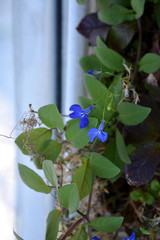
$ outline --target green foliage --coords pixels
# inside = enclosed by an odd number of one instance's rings
[[[37,112],[31,110],[30,114],[39,125],[39,118],[47,128],[40,127],[34,128],[36,124],[30,125],[28,120],[23,123],[24,132],[17,137],[15,142],[23,154],[30,155],[37,167],[42,169],[46,178],[47,184],[44,181],[38,174],[31,169],[19,163],[19,172],[22,179],[27,186],[36,191],[49,194],[54,187],[55,192],[60,208],[67,208],[70,214],[77,212],[82,218],[75,220],[74,224],[67,231],[69,235],[58,236],[59,227],[61,216],[61,212],[58,208],[49,213],[47,220],[46,240],[55,240],[60,237],[62,239],[70,237],[71,240],[87,240],[88,236],[86,228],[88,226],[97,231],[111,233],[117,230],[121,225],[123,221],[123,217],[101,217],[91,220],[89,215],[89,206],[86,212],[81,212],[83,208],[80,200],[86,197],[88,198],[88,207],[90,203],[95,177],[97,185],[99,178],[111,179],[112,185],[120,176],[124,171],[128,183],[136,186],[143,185],[147,182],[152,182],[144,187],[139,187],[130,193],[130,197],[135,201],[140,201],[148,205],[153,205],[160,196],[160,183],[155,179],[151,180],[155,170],[159,163],[159,127],[155,128],[155,121],[146,119],[152,108],[155,112],[153,116],[158,118],[158,104],[156,110],[145,99],[146,90],[143,86],[143,83],[146,78],[146,74],[154,73],[160,69],[160,58],[155,41],[152,45],[146,38],[148,28],[146,23],[146,29],[143,29],[143,25],[153,17],[153,20],[148,31],[152,32],[152,24],[154,28],[157,32],[156,25],[160,26],[160,0],[97,0],[98,13],[89,18],[92,22],[92,27],[85,26],[85,31],[91,35],[89,39],[92,47],[96,43],[94,49],[96,56],[86,56],[80,59],[81,66],[85,72],[91,71],[85,77],[84,83],[90,98],[79,96],[80,106],[85,110],[94,104],[94,107],[88,114],[76,105],[72,117],[77,119],[68,121],[65,127],[61,116],[55,104],[51,104],[44,106],[39,109],[37,119],[35,116]],[[95,132],[99,136],[103,136],[101,128],[98,133],[97,129],[102,121],[105,121],[103,131],[108,133],[108,138],[105,143],[101,137],[102,143],[97,136],[92,144],[89,141],[88,131]],[[150,129],[149,134],[154,135],[149,143],[139,141],[139,132],[146,140],[146,126]],[[159,97],[157,87],[148,84],[148,88],[153,97],[159,101]],[[64,169],[66,169],[70,175],[73,175],[71,183],[63,181]],[[82,129],[79,128],[80,121],[86,117],[89,121],[89,125]],[[141,227],[136,237],[141,237],[140,235],[151,235],[151,233]],[[57,134],[56,139],[52,139],[52,129],[58,129],[63,134]],[[101,25],[103,30],[103,35],[97,37],[97,26]],[[84,4],[88,0],[77,0],[77,3]],[[55,170],[56,163],[61,169],[61,171]],[[15,238],[20,239],[19,235],[14,232]],[[154,75],[159,83],[159,75]],[[59,185],[57,175],[57,173],[61,180]],[[86,217],[87,223],[82,223]],[[81,158],[82,165],[78,166]],[[94,72],[92,77],[92,71],[102,71],[100,72]],[[128,137],[128,132],[130,132],[131,137]],[[125,59],[129,61],[129,63],[125,63]],[[142,105],[133,104],[137,102]],[[139,89],[139,82],[142,83]],[[120,133],[124,132],[124,137]],[[65,133],[66,140],[63,139]],[[144,16],[141,21],[142,14]],[[155,53],[147,53],[151,51]]]
[[[85,75],[85,80],[84,78],[85,86],[92,99],[96,102],[98,100],[97,104],[103,107],[104,106],[104,102],[106,98],[107,94],[108,96],[108,91],[106,87],[101,82],[90,76],[86,74]]]
[[[51,192],[52,188],[48,187],[41,177],[35,172],[33,170],[22,164],[18,164],[18,167],[19,173],[21,177],[21,178],[26,185],[30,188],[38,192],[46,193],[47,194]]]
[[[80,129],[79,128],[80,120],[78,119],[72,120],[67,123],[67,128],[66,133],[65,135],[67,140],[72,142],[72,145],[77,148],[83,148],[89,141],[89,136],[87,136],[88,130],[94,127],[96,127],[98,120],[93,118],[89,118],[89,124],[86,128]]]
[[[31,132],[30,130],[21,134],[16,138],[15,142],[19,148],[22,152],[23,154],[28,155],[32,153],[35,154],[39,152],[39,151],[43,151],[46,146],[46,142],[47,144],[49,139],[50,141],[52,134],[52,130],[49,130],[45,128],[36,128],[38,129],[33,129]]]
[[[131,162],[129,157],[128,154],[126,146],[123,138],[119,130],[117,128],[116,131],[116,144],[118,153],[121,160],[126,163],[130,163]]]
[[[112,93],[113,98],[112,103],[112,107],[115,108],[116,108],[122,97],[122,80],[121,76],[117,76],[115,77],[114,77],[113,81],[109,88],[110,88],[110,92]]]
[[[101,21],[111,25],[116,25],[128,20],[133,20],[134,18],[133,10],[129,9],[126,8],[120,5],[116,4],[115,4],[110,7],[106,9],[101,10],[98,14],[99,18]]]
[[[59,228],[59,224],[61,216],[61,211],[58,209],[54,209],[56,210],[52,210],[49,214],[47,220],[47,224],[46,233],[45,240],[56,240],[57,238],[57,236]]]
[[[148,191],[143,191],[139,189],[135,190],[130,193],[130,197],[135,201],[140,201],[144,202],[148,205],[151,205],[155,203],[157,197],[158,198],[160,195],[160,186],[159,182],[155,179],[154,178],[148,186],[147,184]]]
[[[47,160],[52,160],[52,162],[55,162],[60,153],[62,148],[62,144],[54,140],[50,140],[46,143],[48,143],[46,147],[42,152],[40,150],[40,153],[43,157],[44,155]]]
[[[95,47],[94,50],[96,54],[96,55],[101,62],[107,67],[111,69],[116,71],[120,71],[124,69],[123,64],[122,66],[123,62],[123,58],[120,54],[113,50],[108,48],[103,48]]]
[[[156,5],[154,13],[155,15],[156,21],[159,28],[160,28],[160,13],[159,15],[160,9],[160,2]]]
[[[141,227],[139,228],[141,232],[145,235],[150,235],[152,234],[143,228]]]
[[[134,21],[130,21],[122,23],[118,25],[113,25],[110,30],[108,34],[107,41],[107,43],[108,47],[112,48],[118,51],[118,50],[122,50],[127,47],[129,43],[130,43],[137,30],[137,24],[135,20]]]
[[[80,59],[80,64],[84,71],[86,72],[90,70],[106,71],[110,71],[109,70],[104,64],[102,64],[96,56],[86,56]]]
[[[99,9],[102,9],[108,7],[112,2],[112,0],[97,0],[97,5]]]
[[[152,53],[148,53],[144,55],[139,62],[139,71],[142,71],[146,73],[153,73],[157,71],[160,67],[160,56],[157,55]]]
[[[72,214],[73,213],[77,210],[79,203],[79,195],[77,185],[74,183],[66,185],[65,185],[58,190],[58,199],[61,205],[65,208],[69,208],[69,212]]]
[[[133,191],[130,193],[130,197],[135,201],[139,201],[139,200],[143,201],[143,192],[140,190],[136,190],[134,191]]]
[[[76,0],[78,4],[82,5],[86,2],[88,1],[86,0]]]
[[[116,176],[120,171],[121,170],[110,161],[106,158],[101,155],[102,154],[94,153],[90,153],[92,154],[87,154],[87,157],[89,157],[89,167],[93,172],[94,173],[101,178],[111,178]]]
[[[57,188],[58,190],[58,181],[56,173],[54,167],[53,162],[49,160],[45,160],[43,163],[43,169],[45,176],[47,179],[52,185],[53,186]]]
[[[160,186],[159,182],[155,179],[153,179],[150,184],[150,186],[151,190],[155,191],[155,192],[160,190]]]
[[[151,110],[150,108],[126,102],[122,102],[117,108],[117,111],[119,114],[117,118],[121,123],[128,125],[136,125],[140,123],[145,120],[146,116],[147,117]]]
[[[145,0],[139,0],[141,1],[137,0],[131,0],[131,5],[134,11],[136,12],[135,17],[137,19],[141,17],[143,15],[144,9]]]
[[[106,48],[107,47],[105,43],[104,44],[104,40],[103,42],[102,39],[98,36],[96,39],[97,47],[102,48]]]
[[[92,187],[93,180],[93,176],[92,172],[88,166],[88,161],[84,163],[76,172],[73,176],[72,181],[72,183],[76,183],[76,184],[78,188],[80,199],[80,200],[87,196],[91,191]]]
[[[52,128],[57,128],[61,131],[63,131],[64,125],[63,121],[59,112],[55,104],[50,104],[45,106],[44,106],[39,109],[38,112],[39,118],[41,119],[42,123],[46,125],[47,127]]]
[[[92,228],[98,231],[111,233],[112,232],[116,231],[121,225],[123,221],[123,217],[100,217],[98,218],[97,218],[91,221],[92,222],[88,225]]]
[[[78,229],[76,233],[69,239],[72,240],[87,240],[88,238],[87,234],[85,230],[84,225],[81,225]]]

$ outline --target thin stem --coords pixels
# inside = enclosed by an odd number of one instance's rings
[[[10,139],[15,139],[15,138],[11,136],[7,136],[2,134],[0,134],[0,137],[4,137]]]
[[[155,230],[153,230],[152,235],[152,240],[154,240]]]
[[[81,218],[73,224],[67,231],[59,240],[65,240],[69,235],[70,237],[70,235],[73,231],[75,229],[83,222],[85,221],[85,218]]]
[[[83,217],[89,222],[90,222],[90,221],[87,216],[88,215],[83,214],[81,211],[77,210],[77,213]]]
[[[89,216],[91,205],[92,196],[93,188],[92,188],[91,192],[90,192],[88,200],[88,203],[86,215],[89,219]]]
[[[88,220],[91,221],[89,219],[89,215],[91,207],[91,201],[92,199],[93,187],[89,195],[88,202],[87,210],[86,215]],[[88,234],[89,240],[92,240],[92,231],[89,225],[88,228]]]
[[[131,79],[133,83],[135,79],[138,71],[138,64],[140,57],[141,53],[142,41],[142,31],[140,19],[137,20],[138,32],[139,32],[138,43],[137,56],[135,64],[135,69],[133,73],[132,79]]]

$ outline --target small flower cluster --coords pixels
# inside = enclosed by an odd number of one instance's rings
[[[89,116],[88,115],[90,112],[95,106],[93,105],[88,108],[84,110],[82,109],[80,105],[77,104],[73,104],[69,109],[70,111],[74,111],[70,114],[69,113],[70,118],[77,119],[75,118],[80,118],[80,124],[79,128],[82,129],[88,126],[89,122],[88,120]],[[103,131],[103,129],[105,121],[102,121],[98,129],[96,128],[91,128],[88,133],[87,135],[91,137],[89,137],[90,143],[91,141],[92,143],[96,136],[100,141],[105,142],[107,138],[107,133]]]

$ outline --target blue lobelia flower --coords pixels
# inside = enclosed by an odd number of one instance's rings
[[[134,231],[129,238],[123,238],[123,240],[136,240]]]
[[[81,118],[80,120],[80,124],[79,128],[81,129],[86,127],[87,126],[89,122],[88,120],[88,116],[89,112],[96,106],[93,105],[88,108],[84,110],[82,109],[80,105],[76,104],[72,105],[71,106],[69,109],[70,111],[74,111],[70,114],[69,113],[70,118],[76,119],[77,118]]]
[[[88,73],[88,75],[99,74],[103,71],[101,71],[90,70],[86,73]]]
[[[96,236],[95,236],[91,239],[96,240],[101,240]]]
[[[105,142],[107,138],[108,134],[106,132],[102,131],[104,126],[104,122],[106,121],[102,121],[98,129],[94,128],[90,129],[87,135],[91,137],[89,138],[90,142],[93,142],[94,138],[97,137],[98,137],[99,140],[103,142]]]

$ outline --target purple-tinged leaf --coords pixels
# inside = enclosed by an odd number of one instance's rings
[[[135,152],[130,155],[131,163],[132,164],[126,164],[125,167],[125,171],[126,177],[128,184],[135,186],[138,186],[143,185],[149,183],[152,179],[154,175],[156,169],[160,162],[160,143],[148,143],[138,148]]]
[[[78,32],[87,38],[89,38],[92,46],[96,46],[96,37],[99,36],[104,40],[106,40],[107,35],[110,28],[110,25],[106,24],[102,22],[98,19],[97,13],[93,13],[86,15],[81,21],[77,27],[78,28],[76,28]]]

